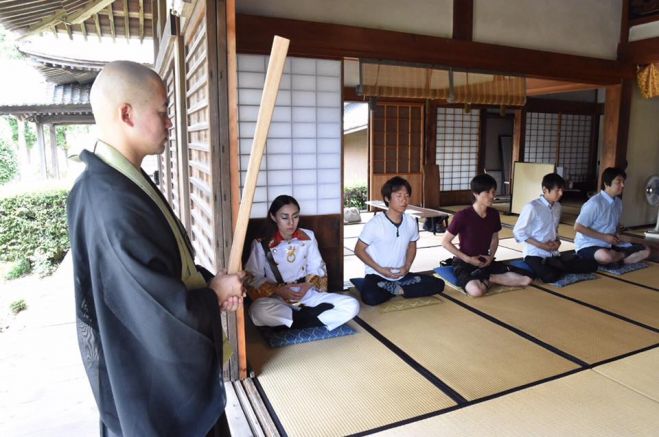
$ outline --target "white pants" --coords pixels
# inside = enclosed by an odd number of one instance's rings
[[[320,314],[318,318],[326,327],[330,331],[354,318],[359,313],[359,304],[357,300],[351,297],[339,294],[322,292],[312,287],[305,295],[300,303],[310,307],[314,307],[322,303],[330,303],[335,307],[325,311]],[[278,296],[260,298],[253,302],[250,308],[250,315],[253,322],[256,326],[279,326],[284,325],[290,328],[293,322],[293,313],[296,309],[295,306],[288,303]]]

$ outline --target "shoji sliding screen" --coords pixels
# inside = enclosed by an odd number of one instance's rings
[[[290,194],[300,202],[302,215],[340,214],[342,210],[341,199],[341,137],[342,133],[341,62],[337,61],[289,57],[286,62],[256,189],[251,218],[265,218],[269,204],[280,194]],[[241,190],[244,183],[268,60],[268,56],[238,54],[238,87]]]
[[[454,108],[438,107],[437,112],[436,151],[436,160],[440,170],[440,191],[457,191],[470,189],[470,181],[477,172],[478,160],[478,151],[480,128],[480,120],[479,111],[475,110],[466,114],[462,108]]]
[[[566,179],[572,182],[585,182],[592,176],[592,171],[589,167],[592,136],[592,115],[545,113],[528,112],[527,116],[524,154],[526,162],[545,163],[550,163],[563,167]]]

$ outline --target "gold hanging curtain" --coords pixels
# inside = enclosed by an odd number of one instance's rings
[[[524,77],[462,72],[451,72],[441,69],[362,62],[360,66],[361,80],[361,91],[364,96],[371,97],[416,98],[439,100],[449,100],[453,103],[501,105],[508,106],[523,106],[526,102],[526,85]],[[453,74],[453,88],[452,93],[449,74]]]
[[[659,96],[659,70],[656,65],[656,64],[652,63],[638,70],[637,77],[638,85],[640,89],[642,96],[647,99]]]

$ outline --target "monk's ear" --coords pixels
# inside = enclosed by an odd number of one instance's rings
[[[134,126],[134,111],[132,107],[133,106],[128,103],[123,103],[120,107],[120,113],[121,121],[132,127]]]

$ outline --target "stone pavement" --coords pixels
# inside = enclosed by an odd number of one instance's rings
[[[46,278],[29,277],[0,283],[0,292],[3,296],[2,303],[2,331],[0,337],[0,437],[21,436],[57,437],[97,436],[99,432],[97,409],[84,371],[77,344],[71,259],[68,255],[56,273]],[[8,295],[15,300],[20,295],[28,305],[28,309],[13,317],[6,317]]]

